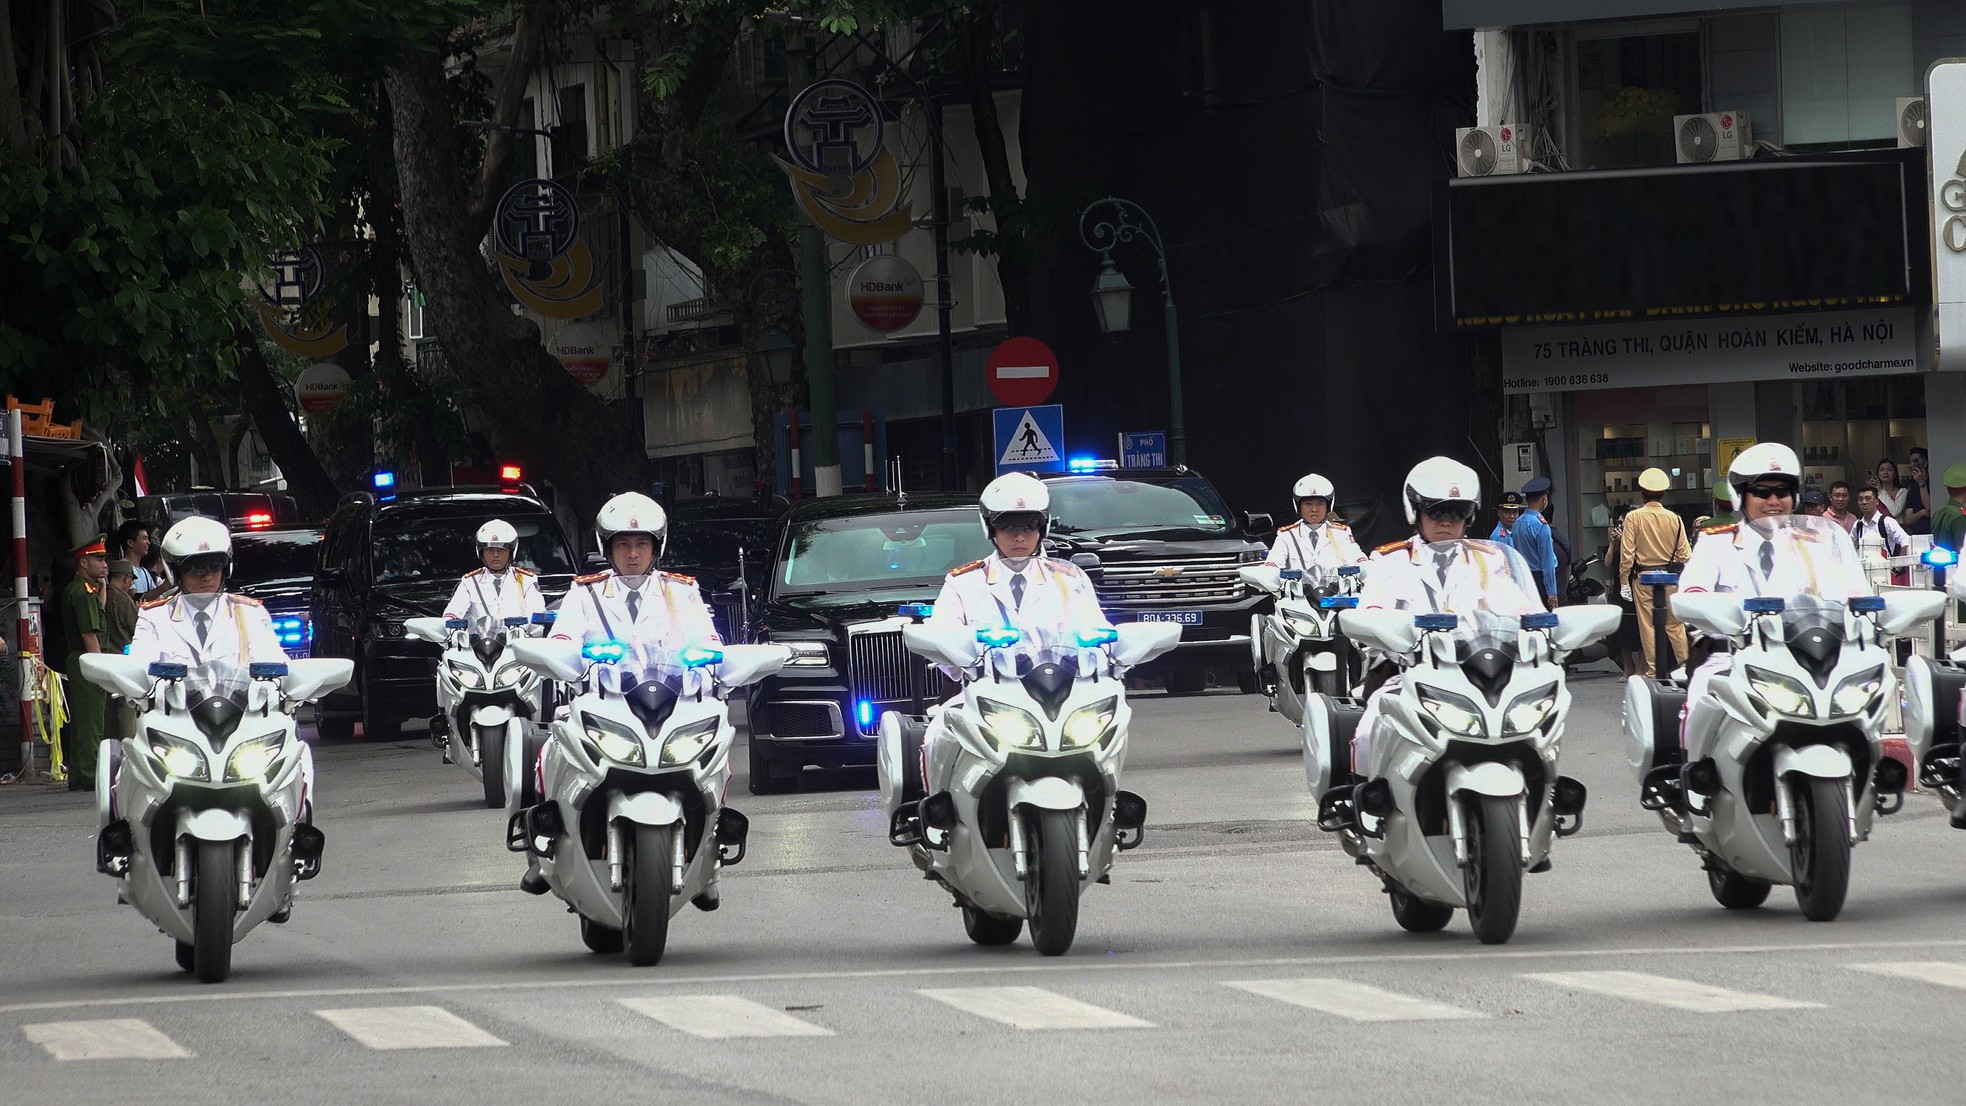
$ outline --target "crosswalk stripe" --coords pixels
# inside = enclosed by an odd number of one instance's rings
[[[632,998],[619,1000],[621,1005],[683,1032],[705,1039],[831,1036],[834,1031],[775,1009],[735,995],[703,995],[654,998]]]
[[[1966,989],[1966,964],[1951,962],[1886,962],[1880,963],[1848,965],[1855,970],[1953,988]]]
[[[1730,990],[1694,982],[1630,971],[1581,971],[1552,973],[1527,973],[1523,978],[1596,993],[1698,1013],[1709,1013],[1760,1010],[1821,1008],[1823,1004]]]
[[[98,1019],[23,1025],[23,1030],[29,1041],[42,1047],[55,1059],[62,1061],[108,1059],[155,1059],[186,1058],[194,1055],[141,1019]]]
[[[1025,986],[922,989],[918,993],[949,1006],[1023,1030],[1137,1028],[1153,1028],[1153,1024],[1118,1012],[1070,998],[1042,988]]]
[[[445,1048],[500,1047],[507,1043],[439,1006],[387,1006],[317,1010],[316,1014],[365,1046],[378,1050]]]
[[[1478,1012],[1410,996],[1361,983],[1331,978],[1299,978],[1270,980],[1226,982],[1222,985],[1293,1005],[1312,1009],[1358,1022],[1479,1019],[1487,1016]]]

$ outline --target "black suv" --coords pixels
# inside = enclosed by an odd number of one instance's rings
[[[291,659],[310,656],[312,635],[309,609],[323,531],[315,527],[277,527],[242,531],[232,535],[232,568],[227,585],[228,589],[261,601],[267,610],[284,651]]]
[[[1170,693],[1188,694],[1202,691],[1210,668],[1231,673],[1245,693],[1257,689],[1250,640],[1252,614],[1270,600],[1242,583],[1237,572],[1242,565],[1264,561],[1268,547],[1259,539],[1274,530],[1267,514],[1235,515],[1209,480],[1184,466],[1166,469],[1122,469],[1104,463],[1091,471],[1043,475],[1051,497],[1052,524],[1046,554],[1072,561],[1087,571],[1107,616],[1114,622],[1165,621],[1183,625],[1181,646],[1151,667],[1165,673]]]
[[[753,640],[789,645],[794,653],[786,668],[749,689],[749,786],[754,795],[794,791],[802,767],[869,766],[876,762],[878,717],[889,708],[916,713],[949,695],[954,688],[922,659],[903,648],[900,628],[911,620],[896,614],[900,604],[934,601],[949,570],[986,557],[992,548],[982,529],[974,496],[948,494],[847,496],[808,501],[789,510],[768,580],[758,594],[751,629]]]
[[[342,691],[323,700],[316,713],[323,738],[347,739],[359,718],[367,739],[394,737],[403,721],[436,714],[433,666],[439,648],[405,636],[404,619],[441,614],[462,575],[480,566],[474,536],[486,521],[500,518],[512,524],[521,536],[513,563],[536,571],[549,604],[565,594],[575,572],[573,556],[555,517],[535,496],[488,487],[447,487],[405,492],[379,500],[365,492],[345,496],[327,523],[314,587],[311,614],[313,655],[355,659],[355,679]]]
[[[760,592],[778,542],[787,503],[783,500],[762,501],[753,498],[710,495],[667,505],[669,531],[662,569],[694,577],[711,607],[716,626],[726,642],[743,641],[748,604],[744,592],[733,587],[741,576],[751,596]]]

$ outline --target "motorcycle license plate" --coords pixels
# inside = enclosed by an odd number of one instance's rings
[[[1138,622],[1155,622],[1174,623],[1184,625],[1202,625],[1202,612],[1184,611],[1162,611],[1158,612],[1145,612],[1139,615]]]

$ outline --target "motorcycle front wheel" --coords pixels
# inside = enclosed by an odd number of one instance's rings
[[[1469,920],[1477,939],[1486,944],[1506,943],[1512,935],[1519,918],[1523,872],[1521,863],[1516,798],[1481,795],[1468,805],[1468,861],[1463,874]]]
[[[504,750],[506,727],[476,727],[476,739],[486,808],[500,809],[505,805],[504,766]]]
[[[1072,811],[1042,810],[1030,823],[1029,863],[1025,883],[1026,908],[1033,944],[1042,955],[1057,956],[1067,952],[1074,941],[1078,914],[1080,886],[1077,869],[1077,835],[1074,821],[1082,815]]]
[[[1806,785],[1795,788],[1795,835],[1791,850],[1795,896],[1804,916],[1813,921],[1831,921],[1839,914],[1848,890],[1851,851],[1843,781],[1808,776]]]
[[[670,914],[672,846],[672,827],[637,825],[631,839],[624,899],[622,936],[629,963],[639,967],[650,966],[659,962],[665,950]]]
[[[236,883],[238,876],[234,842],[200,841],[196,851],[193,894],[194,972],[201,983],[223,982],[229,976],[234,919],[237,898]]]

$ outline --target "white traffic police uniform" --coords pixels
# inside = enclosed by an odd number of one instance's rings
[[[938,626],[1013,627],[1022,630],[1077,631],[1111,626],[1085,573],[1070,562],[1033,555],[1020,573],[1013,571],[998,553],[992,553],[988,558],[954,569],[947,576],[926,624]]]
[[[1300,521],[1281,526],[1264,563],[1283,569],[1309,570],[1319,568],[1333,575],[1338,567],[1364,564],[1367,558],[1345,523],[1328,520],[1315,527]]]
[[[254,662],[284,662],[289,659],[280,643],[269,614],[258,600],[221,591],[202,612],[190,597],[181,594],[143,603],[128,654],[149,664],[157,661],[180,662],[193,667],[214,661],[229,660],[244,668]],[[199,634],[201,612],[204,635]]]
[[[658,571],[648,573],[638,586],[611,571],[578,577],[561,604],[551,637],[580,642],[609,640],[678,649],[691,644],[720,645],[721,640],[697,583],[693,577]]]
[[[500,620],[511,617],[528,618],[545,610],[545,600],[539,589],[537,574],[529,569],[509,565],[503,573],[494,573],[482,567],[464,575],[444,611],[444,618],[462,618],[475,620],[481,615]]]

